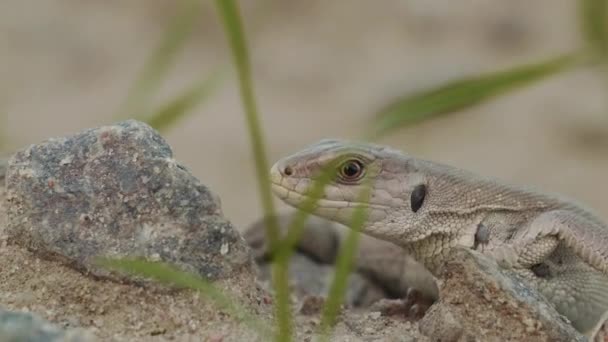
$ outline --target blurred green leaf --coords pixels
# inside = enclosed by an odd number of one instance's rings
[[[341,248],[336,261],[335,273],[325,305],[322,314],[322,320],[319,329],[321,337],[326,340],[329,336],[330,328],[334,326],[336,321],[337,316],[347,290],[349,276],[353,269],[355,256],[358,249],[358,243],[361,231],[367,218],[368,212],[367,208],[363,205],[359,205],[355,209],[352,216],[350,225],[351,229]],[[366,178],[362,184],[363,187],[359,196],[358,203],[368,203],[371,194],[372,186],[369,178]]]
[[[311,176],[311,185],[308,187],[303,195],[304,199],[299,208],[295,213],[288,227],[286,236],[273,248],[269,251],[274,261],[273,268],[274,275],[283,282],[289,283],[289,262],[292,255],[298,242],[301,237],[305,227],[306,220],[318,204],[319,199],[323,196],[326,185],[333,181],[336,176],[335,170],[342,160],[337,159],[328,163],[321,168],[318,173]],[[333,305],[339,305],[341,301],[340,286],[346,286],[340,282],[346,281],[341,277],[345,271],[344,267],[348,268],[348,261],[345,263],[343,259],[338,259],[343,262],[338,265],[337,271],[340,276],[337,282],[337,286],[332,293],[329,294],[328,301],[331,302],[328,317],[330,323]],[[347,243],[347,249],[340,251],[340,256],[344,253],[350,253],[351,248],[356,248]],[[285,291],[284,296],[288,296],[289,292]],[[329,323],[325,330],[331,326]]]
[[[103,258],[97,260],[98,264],[109,269],[143,277],[154,280],[160,283],[170,285],[196,290],[213,301],[218,306],[229,313],[238,320],[244,322],[263,336],[271,336],[270,331],[267,326],[258,319],[247,312],[244,308],[206,280],[196,275],[182,271],[175,267],[165,263],[148,261],[138,258],[125,258],[121,259]]]
[[[175,3],[180,6],[178,13],[171,21],[159,45],[147,61],[144,66],[138,78],[127,96],[126,100],[119,112],[119,116],[136,117],[141,115],[145,110],[146,105],[154,91],[159,87],[162,79],[172,65],[179,51],[183,48],[184,44],[192,31],[197,18],[200,16],[202,7],[200,1],[196,0],[180,0]]]
[[[275,246],[278,235],[278,223],[275,216],[274,204],[270,186],[270,180],[268,176],[269,166],[262,130],[259,121],[259,117],[253,89],[253,84],[251,76],[249,57],[244,33],[238,8],[234,1],[230,0],[216,0],[216,4],[220,14],[221,14],[230,45],[234,64],[237,70],[237,74],[239,79],[239,87],[242,101],[245,113],[245,117],[251,141],[252,151],[254,156],[258,186],[265,217],[268,221],[266,225],[271,246]]]
[[[512,90],[519,89],[527,85],[565,70],[574,65],[580,56],[576,55],[566,55],[538,63],[519,66],[508,70],[500,71],[449,82],[437,88],[423,91],[400,99],[379,111],[372,125],[371,139],[384,134],[392,130],[443,114],[471,107]]]
[[[579,0],[579,4],[580,22],[582,27],[582,31],[589,47],[595,54],[604,59],[608,58],[608,0]]]
[[[261,203],[263,208],[263,215],[266,222],[266,233],[271,250],[275,250],[278,239],[278,223],[275,211],[269,176],[269,165],[266,154],[264,139],[258,117],[250,66],[248,51],[239,10],[237,4],[231,0],[216,0],[216,4],[221,17],[231,50],[234,64],[237,70],[239,81],[239,87],[254,158],[257,180]],[[276,263],[273,266],[273,287],[275,291],[275,317],[277,321],[278,331],[276,337],[276,341],[290,341],[293,330],[290,303],[288,274],[282,264]]]
[[[324,193],[325,186],[334,179],[335,175],[333,164],[329,163],[325,168],[322,168],[320,174],[312,176],[311,185],[304,194],[305,198],[299,210],[297,210],[287,229],[287,234],[275,247],[270,250],[271,254],[276,254],[273,265],[273,275],[282,286],[286,286],[281,293],[282,300],[288,300],[289,296],[289,289],[287,286],[289,283],[289,263],[297,243],[301,237],[305,226],[306,220],[313,210]],[[291,333],[283,335],[277,337],[277,341],[285,341],[291,339]]]
[[[294,250],[303,232],[307,218],[313,210],[318,204],[319,199],[324,195],[325,187],[335,179],[336,175],[335,171],[339,161],[334,161],[329,163],[322,168],[319,173],[312,178],[311,185],[304,194],[304,199],[300,205],[300,209],[296,211],[289,225],[286,237],[280,243],[278,255],[279,260],[282,258],[288,260]]]
[[[302,234],[307,217],[313,212],[324,192],[326,185],[333,181],[336,176],[335,170],[343,160],[336,159],[322,167],[317,174],[313,175],[311,185],[304,193],[304,199],[289,225],[287,234],[278,246],[276,251],[271,251],[271,254],[276,255],[274,259],[276,267],[276,272],[283,276],[288,277],[288,269],[289,261]],[[351,224],[352,229],[340,250],[337,257],[335,276],[327,298],[327,302],[324,308],[320,330],[321,337],[326,337],[335,323],[335,319],[346,292],[348,277],[352,269],[354,257],[358,247],[359,233],[365,221],[367,212],[364,207],[356,207]],[[367,202],[372,190],[367,178],[363,185],[360,201]]]
[[[165,132],[181,119],[185,117],[192,110],[206,100],[217,87],[224,78],[224,74],[217,71],[208,78],[196,84],[177,97],[167,103],[150,116],[143,116],[138,119],[147,123],[160,132]]]

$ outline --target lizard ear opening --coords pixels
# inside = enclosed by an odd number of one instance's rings
[[[420,184],[415,187],[411,194],[410,200],[411,204],[411,209],[414,213],[418,211],[421,207],[423,204],[424,200],[426,196],[427,189],[425,184]]]

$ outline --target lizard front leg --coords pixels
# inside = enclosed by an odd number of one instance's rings
[[[506,245],[498,249],[493,253],[496,258],[503,266],[516,267],[529,267],[544,261],[560,243],[567,247],[583,261],[600,272],[608,276],[608,229],[592,220],[573,212],[561,210],[542,213],[526,225],[522,226]]]
[[[505,246],[498,249],[493,253],[500,265],[513,269],[533,284],[547,299],[553,303],[557,310],[568,318],[578,330],[589,336],[597,334],[594,330],[605,322],[608,309],[608,277],[606,273],[605,254],[605,242],[606,229],[583,217],[564,211],[552,211],[540,215],[528,224],[521,227]]]

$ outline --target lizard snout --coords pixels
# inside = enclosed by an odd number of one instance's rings
[[[294,175],[295,172],[293,167],[283,161],[277,161],[271,168],[270,172],[273,180]]]
[[[270,176],[271,182],[277,185],[284,185],[288,182],[288,178],[294,174],[294,168],[285,163],[280,160],[272,166],[270,170]]]
[[[276,176],[277,177],[289,176],[292,172],[291,168],[289,168],[281,163],[277,162],[272,166],[270,170],[270,174],[274,180]],[[284,173],[286,168],[288,168],[288,174]]]

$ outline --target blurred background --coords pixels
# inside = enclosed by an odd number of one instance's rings
[[[197,101],[187,101],[188,113],[162,132],[178,160],[221,197],[225,215],[241,230],[262,215],[250,142],[228,43],[218,14],[212,1],[199,1],[197,9],[182,11],[176,0],[4,0],[0,2],[0,104],[2,149],[9,151],[50,138],[122,120],[149,110],[128,105],[136,92],[156,78],[157,90],[146,98],[153,113],[157,108],[171,108],[171,101],[194,87]],[[378,111],[402,96],[437,87],[449,81],[544,60],[579,49],[584,42],[576,0],[499,1],[481,0],[458,1],[444,0],[386,0],[379,2],[362,0],[306,1],[251,0],[239,2],[252,64],[253,82],[270,163],[322,138],[359,139]],[[391,131],[377,140],[419,157],[451,164],[512,182],[528,184],[576,198],[608,218],[608,77],[596,68],[579,67],[556,74],[474,106]],[[165,65],[164,73],[142,75],[157,53],[156,66]],[[177,26],[177,34],[167,46],[162,42]],[[277,208],[286,208],[276,200]]]

